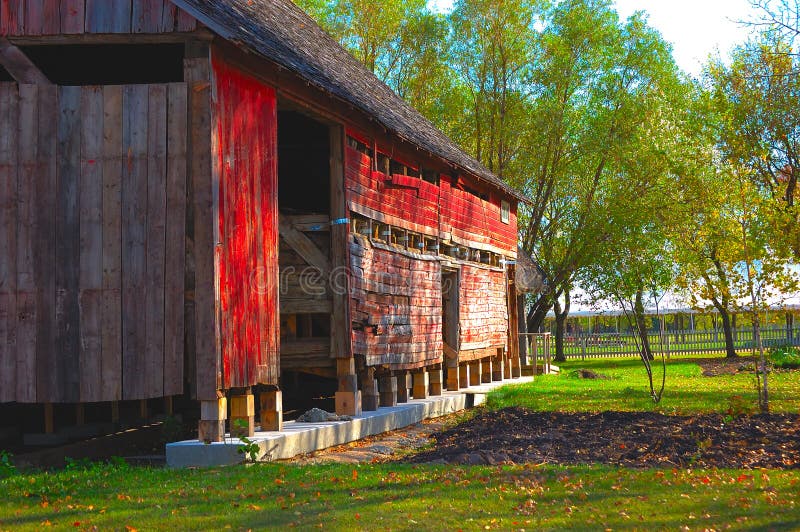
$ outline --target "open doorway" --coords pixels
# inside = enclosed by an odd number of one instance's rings
[[[442,295],[443,341],[452,351],[458,351],[459,347],[459,306],[458,273],[456,270],[444,270],[442,273]]]
[[[330,214],[330,127],[298,111],[278,108],[278,160],[279,182],[279,210],[286,214]]]
[[[331,251],[330,223],[331,153],[330,126],[312,117],[303,110],[284,102],[278,109],[278,174],[279,238],[281,349],[282,385],[288,401],[298,400],[297,405],[285,404],[288,409],[310,407],[305,400],[317,396],[332,400],[336,380],[324,379],[335,374],[330,349],[332,300],[329,280]],[[329,407],[333,404],[321,403],[313,406]]]

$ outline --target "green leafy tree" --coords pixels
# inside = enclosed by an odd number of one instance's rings
[[[765,32],[757,39],[735,49],[730,66],[718,61],[708,66],[708,77],[712,85],[717,107],[722,110],[720,128],[720,149],[725,160],[736,166],[745,168],[753,183],[767,191],[781,205],[780,213],[772,221],[782,230],[774,233],[777,237],[772,247],[791,249],[796,259],[800,258],[800,214],[798,182],[800,173],[800,58],[791,52],[791,47],[780,38]]]
[[[522,219],[522,243],[543,268],[554,290],[535,300],[527,316],[529,330],[536,330],[554,304],[574,282],[580,272],[608,253],[621,233],[628,209],[623,198],[629,198],[628,185],[632,184],[640,157],[645,157],[652,139],[668,135],[657,124],[672,112],[669,96],[682,83],[667,44],[638,14],[622,24],[608,2],[573,0],[558,3],[548,12],[542,38],[541,57],[532,73],[534,101],[525,146],[530,153],[523,176],[516,184],[534,199],[534,204]],[[642,180],[641,187],[650,186]]]

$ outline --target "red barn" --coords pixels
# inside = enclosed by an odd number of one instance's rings
[[[293,371],[337,378],[336,411],[352,414],[409,397],[434,393],[449,388],[520,374],[511,333],[517,327],[513,275],[517,239],[516,208],[522,197],[460,149],[370,73],[289,0],[4,0],[0,7],[0,271],[0,403],[44,403],[46,416],[54,404],[144,400],[187,394],[201,402],[200,439],[219,440],[225,432],[226,397],[231,398],[231,416],[254,422],[254,386],[261,394],[262,428],[281,427],[280,372]]]

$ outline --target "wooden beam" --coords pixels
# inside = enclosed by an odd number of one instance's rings
[[[279,214],[279,232],[284,241],[307,262],[318,269],[326,276],[331,270],[331,263],[327,256],[319,249],[315,243],[301,232],[294,228],[290,220]]]
[[[21,84],[48,85],[52,84],[49,80],[41,71],[19,48],[4,38],[0,38],[0,63],[17,82]]]
[[[330,300],[309,299],[282,299],[280,301],[280,312],[283,314],[330,314],[332,310],[332,305]]]
[[[329,166],[330,178],[330,212],[333,222],[331,228],[331,260],[337,274],[332,280],[333,292],[331,323],[331,335],[332,355],[337,358],[353,358],[350,306],[350,275],[347,271],[349,266],[349,231],[350,225],[347,221],[349,214],[345,200],[344,167],[344,151],[345,143],[344,132],[341,126],[332,126],[329,130],[330,154]]]

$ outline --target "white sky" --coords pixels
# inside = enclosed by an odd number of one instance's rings
[[[741,26],[736,21],[750,19],[753,12],[747,0],[615,0],[620,17],[625,19],[635,11],[642,10],[648,13],[649,24],[661,32],[664,38],[674,46],[673,50],[676,61],[680,67],[693,76],[697,76],[709,55],[719,51],[723,58],[727,57],[730,50],[734,45],[746,41],[748,34],[748,29]],[[429,0],[430,8],[444,12],[451,8],[453,0]]]

